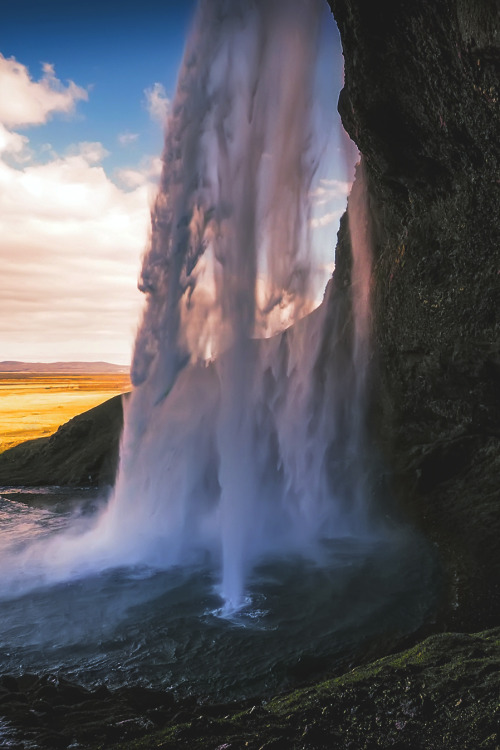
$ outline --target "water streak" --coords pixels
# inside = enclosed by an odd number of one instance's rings
[[[291,370],[288,340],[265,347],[254,341],[298,320],[310,307],[310,184],[319,160],[313,146],[312,98],[321,6],[316,0],[297,0],[286,5],[277,1],[252,4],[237,2],[201,3],[182,69],[172,115],[168,123],[161,186],[153,212],[151,245],[144,263],[141,286],[149,298],[137,340],[132,371],[136,387],[127,417],[116,503],[128,516],[132,474],[133,497],[151,509],[161,496],[169,522],[164,530],[168,557],[173,546],[207,549],[221,557],[223,595],[230,608],[241,603],[246,570],[257,556],[297,537],[312,539],[318,531],[309,529],[317,505],[306,500],[322,472],[309,440],[298,443],[307,422],[311,380],[298,358]],[[182,477],[165,464],[175,447],[171,445],[169,405],[161,400],[179,403],[183,398],[179,387],[188,361],[200,380],[211,381],[210,394],[190,402],[186,421],[197,424],[185,441],[178,445]],[[302,406],[297,433],[290,440],[290,402],[294,390]],[[144,451],[145,432],[161,445],[161,457]],[[206,429],[205,447],[193,455],[192,446]],[[216,357],[215,365],[205,369],[198,361]],[[303,450],[313,455],[305,463],[300,455]],[[160,420],[151,417],[157,411],[166,411]],[[311,341],[308,354],[314,359],[314,345]]]

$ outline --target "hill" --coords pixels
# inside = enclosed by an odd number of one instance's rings
[[[128,365],[119,365],[101,361],[89,362],[64,362],[36,363],[16,361],[0,361],[0,373],[8,373],[12,372],[27,373],[126,373],[130,370]]]
[[[118,458],[119,442],[123,421],[122,396],[118,395],[99,405],[75,417],[60,427],[53,435],[24,442],[0,454],[0,486],[31,486],[54,485],[77,486],[100,486],[113,484]]]

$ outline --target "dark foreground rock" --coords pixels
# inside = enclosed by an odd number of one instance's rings
[[[168,693],[133,687],[110,691],[105,687],[89,691],[52,676],[38,678],[29,674],[19,678],[7,676],[0,679],[0,714],[5,720],[0,727],[0,738],[5,746],[22,750],[29,748],[79,748],[133,750],[196,748],[200,750],[294,750],[395,748],[402,750],[494,750],[500,746],[500,628],[474,635],[456,634],[435,635],[409,650],[387,657],[338,677],[266,701],[221,705],[208,705],[194,699],[177,700]]]
[[[51,436],[28,441],[12,448],[0,454],[0,486],[20,486],[33,487],[53,485],[78,486],[92,487],[110,485],[114,482],[118,458],[119,443],[123,422],[122,396],[118,395],[76,417],[63,425]]]

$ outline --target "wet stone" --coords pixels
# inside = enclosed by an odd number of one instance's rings
[[[3,675],[0,679],[0,686],[5,689],[12,693],[18,692],[19,688],[17,679],[10,675]]]
[[[259,747],[259,750],[290,750],[290,739],[283,737],[280,737],[269,740]]]
[[[23,704],[27,703],[27,699],[24,693],[18,692],[9,692],[0,697],[0,705],[4,703],[13,704],[19,703]]]

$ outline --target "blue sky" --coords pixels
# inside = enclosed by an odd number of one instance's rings
[[[19,0],[2,4],[0,34],[0,261],[3,271],[0,282],[0,359],[35,361],[103,359],[127,364],[143,300],[135,287],[142,255],[147,243],[149,210],[159,173],[166,108],[174,95],[177,74],[195,4],[194,0],[179,2],[92,0],[80,4],[60,0]],[[325,163],[316,189],[318,242],[324,245],[324,262],[331,265],[338,218],[343,209],[348,185],[344,161],[340,156],[340,128],[335,119],[336,102],[341,83],[341,58],[337,32],[330,16],[325,12],[323,56],[320,88],[327,92],[328,106],[323,110],[324,132],[328,133]]]
[[[57,78],[63,81],[71,80],[89,91],[88,101],[80,104],[69,128],[67,118],[53,116],[45,128],[31,129],[29,135],[32,147],[40,146],[48,140],[57,143],[59,150],[77,141],[98,141],[111,152],[106,165],[107,169],[140,159],[146,153],[160,153],[162,144],[162,128],[149,116],[145,103],[144,91],[159,82],[169,98],[173,97],[178,69],[190,20],[195,8],[195,1],[161,2],[147,0],[137,3],[106,0],[79,3],[57,0],[17,0],[2,7],[0,30],[0,52],[6,57],[15,57],[17,61],[28,67],[33,78],[40,77],[42,62],[49,62],[54,65]],[[125,132],[138,133],[140,138],[129,144],[127,152],[115,150],[117,134]]]

